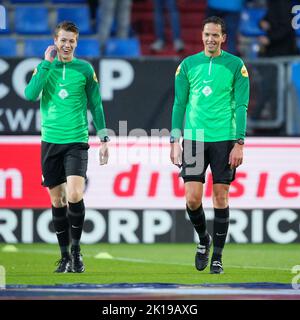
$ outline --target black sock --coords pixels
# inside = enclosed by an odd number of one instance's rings
[[[214,228],[213,238],[214,248],[212,257],[212,261],[216,260],[220,261],[222,256],[222,253],[225,243],[228,230],[229,222],[229,207],[222,209],[214,208],[215,215],[213,224]]]
[[[187,205],[186,208],[187,212],[189,216],[190,220],[194,227],[199,237],[200,243],[202,245],[207,245],[209,240],[208,234],[206,228],[206,223],[205,214],[203,210],[202,203],[199,208],[195,210],[191,210]]]
[[[74,250],[74,247],[79,247],[83,226],[85,214],[85,208],[84,204],[83,199],[82,200],[76,203],[70,203],[69,201],[69,220],[71,227],[72,247]]]
[[[67,215],[67,206],[59,208],[52,206],[52,218],[54,229],[55,230],[58,241],[60,247],[61,255],[65,256],[69,255],[69,241],[70,243],[69,234],[69,225]]]

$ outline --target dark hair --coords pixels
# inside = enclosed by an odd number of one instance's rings
[[[202,25],[202,30],[203,30],[205,25],[209,23],[213,23],[221,26],[221,30],[222,34],[226,34],[226,26],[225,21],[221,18],[216,16],[212,16],[210,17],[209,17],[203,20]]]
[[[57,36],[59,31],[61,30],[65,30],[66,31],[75,33],[78,37],[79,33],[79,29],[78,28],[73,22],[69,21],[61,21],[55,28],[54,33],[55,37]]]

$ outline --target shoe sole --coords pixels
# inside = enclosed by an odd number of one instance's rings
[[[209,261],[209,256],[211,247],[213,242],[211,236],[210,237],[210,243],[207,250],[208,250],[208,257],[206,265],[202,268],[198,268],[196,264],[195,262],[195,266],[198,271],[202,271],[205,270],[208,265]],[[196,257],[195,258],[196,260]]]
[[[198,266],[196,264],[195,262],[195,266],[198,271],[202,271],[205,270],[208,265],[209,259],[207,259],[207,261],[206,265],[201,268],[198,268]],[[197,259],[196,257],[195,259]]]
[[[74,270],[74,269],[70,272],[75,273],[83,273],[85,270],[85,268],[84,268],[80,270]]]
[[[83,273],[85,271],[85,267],[83,265],[81,269],[77,269],[71,268],[71,271],[69,272],[78,273]]]
[[[83,273],[85,270],[85,268],[83,264],[82,265],[81,269],[75,269],[73,265],[73,262],[71,262],[71,267],[70,265],[71,269],[71,272],[74,273]]]
[[[55,270],[54,273],[68,273],[72,272],[72,268],[70,264],[69,264],[66,269],[65,271],[60,272]]]

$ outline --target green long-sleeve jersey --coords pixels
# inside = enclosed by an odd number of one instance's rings
[[[186,58],[182,62],[177,69],[175,77],[175,96],[172,115],[172,135],[179,138],[183,125],[184,116],[185,116],[184,139],[212,142],[240,139],[244,139],[246,128],[246,116],[249,99],[249,80],[247,70],[243,62],[240,58],[222,50],[220,55],[215,57],[206,56],[204,51]]]
[[[42,140],[46,142],[60,144],[78,142],[88,142],[88,136],[87,105],[90,108],[97,133],[101,138],[106,135],[106,127],[98,80],[92,66],[86,61],[74,58],[69,62],[62,62],[55,58],[53,62],[43,60],[34,71],[31,79],[25,90],[25,97],[31,101],[36,101],[42,91],[40,103],[41,115],[41,130]]]

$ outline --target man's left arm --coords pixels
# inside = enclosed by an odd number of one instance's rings
[[[99,154],[100,164],[106,164],[108,160],[108,150],[107,143],[109,140],[107,132],[105,119],[103,107],[100,92],[100,88],[98,80],[96,75],[92,67],[90,65],[90,69],[87,78],[86,91],[88,102],[88,104],[92,114],[93,120],[97,135],[100,139],[101,143]]]
[[[243,65],[242,61],[235,75],[234,88],[235,109],[236,119],[236,140],[240,139],[245,140],[246,129],[247,117],[247,112],[249,101],[249,79],[247,70],[244,64]]]
[[[242,61],[235,75],[234,86],[235,111],[236,127],[236,142],[230,154],[229,159],[229,163],[231,168],[235,168],[242,164],[243,160],[243,149],[245,136],[246,132],[247,114],[248,105],[249,101],[249,79],[247,70]]]
[[[90,65],[90,69],[87,78],[86,91],[89,107],[91,111],[93,119],[93,122],[96,129],[97,135],[98,136],[102,139],[103,137],[107,135],[106,126],[103,108],[102,101],[100,93],[100,88],[98,80],[94,71],[92,67]]]

